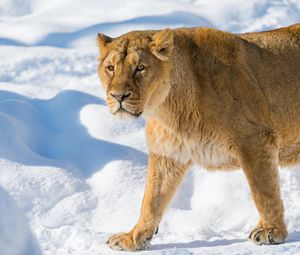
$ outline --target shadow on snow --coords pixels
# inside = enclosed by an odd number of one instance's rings
[[[88,104],[93,104],[104,105],[104,101],[94,96],[77,91],[66,90],[61,92],[53,98],[49,100],[31,99],[12,92],[0,91],[0,153],[1,157],[19,163],[29,165],[49,165],[59,167],[63,167],[76,172],[85,177],[89,176],[94,172],[99,170],[112,160],[127,160],[135,162],[137,164],[145,164],[147,159],[146,154],[133,148],[107,141],[97,139],[91,136],[81,122],[79,117],[81,109]]]
[[[112,29],[123,27],[127,31],[135,29],[141,25],[145,26],[150,25],[157,28],[161,29],[167,27],[189,27],[202,26],[215,27],[211,22],[206,19],[202,17],[189,12],[177,11],[169,14],[163,15],[155,15],[151,16],[139,17],[123,21],[102,23],[93,25],[79,30],[74,32],[58,33],[53,33],[48,35],[36,43],[34,44],[27,44],[16,40],[4,38],[0,38],[0,45],[30,46],[53,46],[65,48],[65,47],[69,47],[71,43],[79,39],[86,37],[95,40],[97,32],[109,33]]]
[[[150,250],[159,250],[172,249],[177,248],[177,249],[204,248],[220,246],[228,246],[234,244],[247,242],[247,240],[245,239],[219,239],[221,240],[207,241],[201,240],[197,240],[185,243],[173,243],[159,244],[155,244],[151,245]],[[300,240],[300,231],[296,231],[289,234],[285,244],[283,244],[283,245],[291,243],[298,243]]]
[[[203,248],[207,247],[224,246],[228,246],[232,244],[241,243],[247,241],[243,239],[234,239],[228,240],[224,239],[226,240],[222,240],[206,241],[198,240],[186,243],[177,243],[157,244],[153,244],[150,248],[150,250],[160,250],[176,248],[186,248],[184,249],[193,248]]]

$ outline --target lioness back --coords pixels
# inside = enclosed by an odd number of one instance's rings
[[[290,134],[284,134],[291,140],[296,141],[299,134],[297,130],[300,123],[300,24],[296,24],[291,26],[270,31],[255,33],[249,33],[242,35],[238,35],[244,40],[254,45],[258,48],[250,52],[247,58],[249,68],[253,74],[252,76],[260,87],[269,105],[269,109],[273,114],[278,123],[278,130]],[[292,136],[290,130],[294,130],[295,136]]]
[[[270,31],[241,34],[237,35],[213,29],[207,28],[177,29],[178,36],[187,37],[193,42],[184,44],[189,46],[185,56],[190,59],[191,65],[197,67],[198,77],[206,77],[211,88],[212,82],[220,87],[223,82],[227,82],[224,89],[237,96],[249,109],[263,125],[271,125],[284,137],[283,142],[291,143],[291,141],[299,141],[300,127],[300,24],[295,25]],[[204,87],[203,82],[199,82],[199,86]],[[225,108],[221,108],[223,115]],[[293,134],[289,130],[294,130]],[[219,90],[216,86],[214,89]]]
[[[266,49],[278,54],[282,53],[289,54],[293,53],[300,54],[300,24],[296,24],[288,27],[280,28],[275,30],[253,33],[238,34],[241,38],[257,45],[258,47]]]

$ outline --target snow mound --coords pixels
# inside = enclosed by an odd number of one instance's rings
[[[70,250],[84,252],[104,244],[105,232],[101,232],[109,229],[109,225],[113,226],[114,219],[108,215],[116,215],[121,216],[123,212],[116,209],[126,203],[128,194],[134,194],[139,193],[141,199],[145,174],[146,154],[128,145],[116,143],[126,139],[126,134],[133,134],[128,123],[122,125],[128,129],[112,129],[111,134],[98,139],[89,134],[89,130],[96,130],[96,125],[102,130],[115,126],[109,122],[114,119],[99,122],[94,119],[100,116],[89,113],[83,114],[87,108],[95,107],[108,116],[108,110],[101,99],[79,91],[64,90],[51,99],[34,99],[11,92],[5,91],[0,91],[0,146],[1,161],[0,182],[14,197],[19,205],[27,214],[44,251],[52,254],[58,251],[63,254]],[[127,209],[137,214],[140,201],[132,199],[133,204],[127,203]],[[119,200],[118,205],[113,211],[108,211],[113,207],[109,198],[109,192],[114,198]],[[128,183],[136,183],[133,189],[128,189]],[[143,121],[135,129],[143,130]],[[111,187],[116,185],[120,187],[111,193]],[[139,139],[145,139],[140,131]],[[136,144],[144,144],[144,142],[135,141]],[[85,123],[80,119],[84,116]]]
[[[130,159],[145,162],[146,155],[137,150],[127,146],[93,138],[82,124],[79,117],[81,109],[86,105],[96,103],[103,108],[105,107],[100,99],[84,93],[76,91],[63,91],[50,100],[46,100],[30,99],[13,93],[2,91],[0,95],[0,127],[5,132],[0,133],[2,140],[0,144],[0,151],[2,156],[9,160],[25,164],[33,164],[41,165],[45,163],[55,166],[59,165],[78,171],[83,175],[87,176],[93,172],[102,168],[107,162],[118,159]],[[19,148],[17,152],[14,148]]]
[[[0,246],[1,254],[10,255],[40,255],[42,254],[39,247],[28,226],[26,218],[14,201],[0,186]]]
[[[221,29],[237,32],[258,31],[291,24],[300,21],[299,13],[300,9],[300,4],[298,0],[253,0],[243,1],[235,0],[217,1],[203,0],[199,1],[175,0],[135,1],[126,2],[119,0],[112,1],[100,0],[89,0],[83,5],[81,0],[71,1],[73,0],[60,1],[56,0],[44,2],[36,0],[14,1],[5,0],[0,2],[0,17],[4,22],[0,23],[0,45],[32,46],[47,45],[62,47],[93,47],[95,39],[95,33],[100,32],[108,33],[112,37],[131,30],[152,29],[160,29],[166,27],[201,26],[217,27]]]

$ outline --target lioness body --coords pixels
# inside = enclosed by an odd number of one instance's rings
[[[153,118],[149,117],[147,124],[149,132],[153,134],[148,138],[150,151],[173,158],[183,163],[190,160],[195,164],[199,164],[208,169],[229,169],[240,168],[234,147],[239,136],[247,136],[263,130],[269,130],[278,140],[280,165],[286,165],[296,163],[300,158],[300,153],[293,154],[295,150],[300,152],[300,24],[291,27],[268,32],[246,34],[238,36],[206,28],[184,29],[175,30],[175,35],[180,41],[175,47],[180,48],[179,54],[174,51],[173,61],[181,64],[172,69],[171,77],[172,89],[169,95],[156,111]],[[186,72],[182,76],[182,68],[187,68]]]
[[[243,169],[249,183],[254,200],[260,215],[260,221],[250,235],[251,240],[259,244],[282,243],[287,234],[283,218],[283,208],[281,200],[277,169],[279,165],[296,164],[300,162],[300,24],[285,28],[266,32],[237,35],[207,28],[197,28],[154,31],[131,32],[113,40],[102,35],[97,36],[101,52],[99,68],[99,75],[107,92],[107,101],[113,114],[126,113],[137,116],[144,112],[147,120],[146,131],[149,150],[149,160],[147,184],[139,222],[129,233],[115,235],[108,240],[109,246],[115,249],[135,250],[144,248],[158,227],[164,210],[178,187],[190,165],[200,165],[208,169]]]

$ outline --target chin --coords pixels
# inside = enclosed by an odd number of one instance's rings
[[[121,108],[121,109],[118,110],[114,113],[113,113],[117,118],[129,120],[132,119],[136,119],[142,115],[142,112],[137,113],[137,114],[132,113],[126,110]]]

